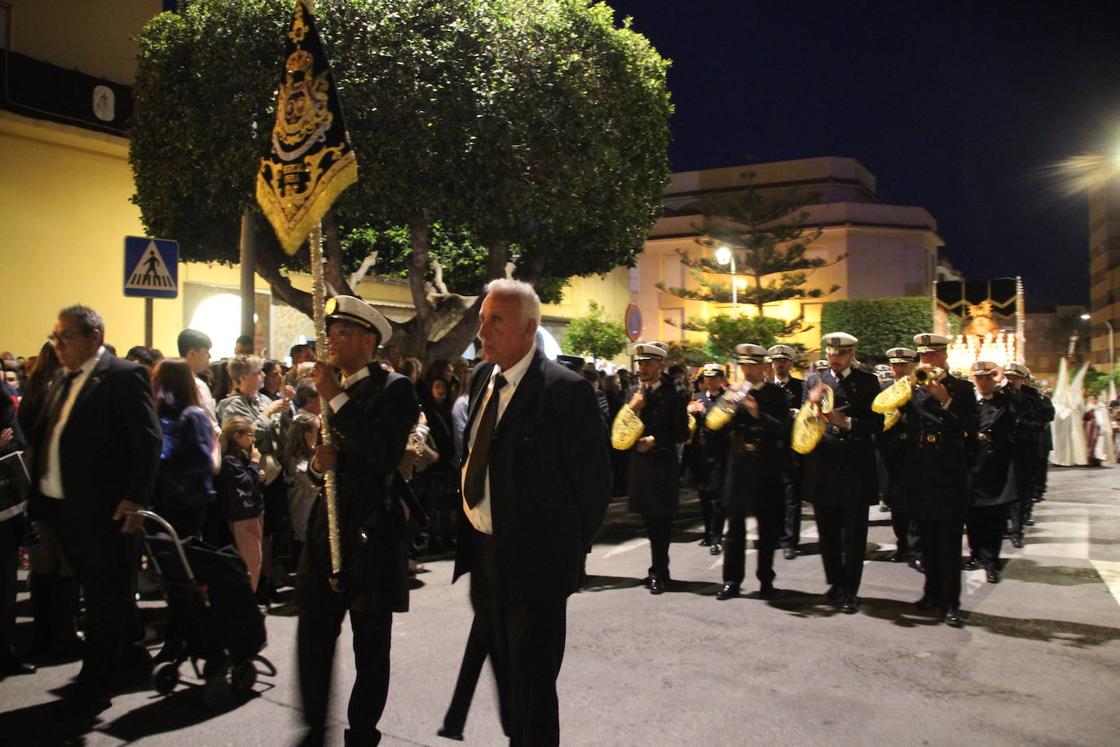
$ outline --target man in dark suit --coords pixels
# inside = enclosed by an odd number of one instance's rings
[[[679,461],[677,445],[688,440],[690,416],[687,411],[688,394],[679,389],[671,376],[664,371],[667,346],[660,342],[639,343],[633,352],[638,365],[639,383],[630,393],[627,407],[640,418],[643,427],[642,434],[629,450],[629,510],[641,515],[650,541],[651,562],[648,579],[650,593],[656,595],[663,593],[670,582],[669,557],[673,520],[679,507]]]
[[[162,434],[151,393],[147,368],[117,358],[103,347],[104,321],[94,310],[78,305],[61,310],[51,336],[63,367],[53,381],[44,407],[33,425],[31,517],[48,525],[59,540],[62,552],[77,571],[86,602],[83,665],[75,684],[63,693],[71,708],[83,714],[94,714],[108,707],[119,678],[150,667],[150,660],[139,641],[142,634],[133,599],[138,548],[136,531],[143,520],[127,512],[146,507],[150,502],[158,468]]]
[[[1006,391],[1013,401],[1017,417],[1017,430],[1015,436],[1016,485],[1018,496],[1009,508],[1009,533],[1011,544],[1017,548],[1023,547],[1023,527],[1032,525],[1033,502],[1039,498],[1039,471],[1045,469],[1049,449],[1045,445],[1050,423],[1054,417],[1053,405],[1029,384],[1031,374],[1029,368],[1021,362],[1010,362],[1003,372],[1007,382]]]
[[[967,447],[977,424],[977,404],[972,384],[947,373],[939,382],[932,377],[924,386],[915,386],[904,411],[907,439],[901,476],[902,488],[897,501],[917,523],[924,574],[924,594],[915,606],[924,611],[941,607],[946,625],[961,627],[960,609],[961,537],[969,506]],[[934,367],[946,372],[948,337],[932,333],[920,333],[914,337],[922,369],[932,375]]]
[[[843,612],[850,614],[858,612],[858,591],[861,582],[868,527],[868,507],[878,504],[877,473],[873,437],[882,430],[883,417],[871,410],[871,404],[880,391],[877,377],[853,366],[858,338],[843,332],[833,332],[822,337],[822,344],[826,349],[829,369],[809,376],[804,388],[806,400],[819,403],[826,389],[832,389],[834,405],[832,411],[822,416],[827,421],[822,441],[803,460],[803,488],[806,499],[813,503],[826,579],[830,587],[826,594],[828,600],[840,604]]]
[[[781,542],[784,559],[795,559],[799,553],[800,529],[802,518],[802,493],[800,477],[800,459],[798,454],[789,448],[789,434],[787,433],[785,450],[783,455],[784,517],[784,524]],[[773,371],[772,383],[784,391],[786,395],[791,419],[802,404],[804,393],[804,381],[791,375],[791,371],[797,352],[792,346],[778,344],[770,347],[767,352]]]
[[[890,428],[881,433],[877,439],[878,447],[884,469],[881,473],[881,478],[885,478],[880,490],[891,513],[892,528],[896,537],[896,549],[887,559],[892,562],[908,562],[912,567],[921,568],[920,555],[915,524],[907,512],[901,493],[902,472],[908,438],[905,412],[899,412]],[[909,377],[913,370],[917,353],[911,348],[897,347],[886,350],[892,377],[882,384],[884,389],[894,386],[896,382]]]
[[[687,408],[689,413],[696,423],[691,452],[691,466],[697,489],[705,528],[704,537],[700,542],[701,546],[709,547],[711,555],[720,555],[724,522],[721,497],[724,465],[727,457],[728,441],[728,431],[724,429],[714,430],[706,428],[706,416],[726,390],[724,384],[724,370],[718,363],[708,363],[702,369],[700,391],[694,395]]]
[[[310,468],[314,474],[335,470],[342,567],[341,577],[332,580],[326,501],[320,495],[309,517],[307,540],[297,573],[296,598],[298,603],[297,652],[304,719],[309,728],[304,744],[322,744],[332,679],[333,656],[343,617],[350,613],[356,673],[348,708],[347,744],[373,745],[381,740],[377,725],[384,709],[389,686],[392,613],[408,610],[408,542],[406,510],[392,486],[410,433],[420,411],[411,381],[372,362],[377,345],[392,334],[390,325],[378,311],[357,297],[339,296],[327,301],[328,364],[317,362],[312,375],[329,419],[331,444],[318,446]]]
[[[582,561],[602,520],[609,494],[608,456],[594,391],[584,378],[547,359],[535,343],[540,314],[539,299],[529,284],[507,279],[488,283],[480,314],[482,363],[472,376],[462,479],[464,513],[453,578],[471,572],[470,596],[477,624],[487,634],[500,697],[507,711],[510,745],[544,747],[560,743],[556,685],[565,647],[567,597],[580,587]]]
[[[759,598],[770,599],[775,595],[773,559],[782,531],[784,512],[783,457],[790,431],[790,413],[785,392],[764,378],[763,361],[768,351],[762,346],[746,343],[735,346],[735,354],[750,392],[739,401],[728,427],[729,443],[722,501],[729,521],[723,568],[723,585],[716,596],[717,601],[739,596],[745,572],[746,530],[747,517],[753,515],[758,523],[757,567],[756,576],[760,583]]]

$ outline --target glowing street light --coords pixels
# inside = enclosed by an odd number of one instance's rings
[[[731,280],[732,300],[733,310],[737,312],[737,285],[735,258],[734,252],[730,248],[725,245],[720,245],[715,252],[715,258],[718,263],[723,266],[730,265]]]
[[[1102,319],[1101,323],[1105,325],[1108,331],[1108,345],[1109,361],[1111,369],[1115,370],[1114,330],[1110,322]],[[1080,319],[1086,321],[1091,321],[1092,317],[1087,313],[1080,314]],[[1120,155],[1117,159],[1120,160]]]

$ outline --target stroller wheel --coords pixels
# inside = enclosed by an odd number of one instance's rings
[[[249,661],[233,666],[230,673],[230,680],[234,693],[243,694],[250,692],[257,680],[257,672],[253,662]]]
[[[203,686],[202,699],[205,706],[211,709],[218,709],[225,708],[230,703],[231,697],[231,688],[230,684],[224,674],[207,679]]]
[[[168,695],[175,689],[179,682],[180,677],[177,663],[168,661],[160,663],[153,671],[152,676],[153,688],[161,695]]]

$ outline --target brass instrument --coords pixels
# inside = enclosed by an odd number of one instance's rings
[[[613,448],[620,450],[627,450],[633,447],[644,431],[644,425],[637,414],[632,410],[629,404],[624,404],[617,414],[612,426],[611,440]]]
[[[825,423],[822,416],[832,412],[834,405],[834,394],[831,388],[825,387],[820,403],[814,403],[808,398],[798,412],[794,420],[791,437],[791,446],[798,454],[807,454],[813,451],[823,437],[825,429]]]
[[[729,389],[720,397],[709,411],[705,420],[706,427],[710,430],[720,430],[729,423],[739,405],[748,394],[751,388],[751,383],[747,381],[733,389]]]
[[[918,366],[910,376],[914,385],[919,386],[925,386],[931,383],[941,381],[947,374],[946,370],[936,367],[930,367]]]
[[[892,410],[899,410],[904,407],[911,397],[915,386],[926,386],[933,382],[942,380],[946,375],[946,371],[937,367],[928,367],[920,366],[909,375],[896,381],[878,394],[872,404],[872,410],[877,413],[886,415]]]
[[[884,419],[883,432],[888,431],[898,423],[901,417],[901,410],[893,409],[884,413]]]

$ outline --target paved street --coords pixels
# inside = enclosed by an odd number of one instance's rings
[[[1041,744],[1115,745],[1120,724],[1120,469],[1052,469],[1048,501],[1040,504],[1024,550],[1005,549],[1007,561],[1002,584],[987,585],[982,571],[967,574],[963,603],[967,627],[957,631],[915,611],[910,604],[920,596],[921,576],[909,568],[882,560],[894,546],[887,515],[873,509],[860,615],[846,616],[818,602],[824,583],[811,520],[803,526],[804,557],[775,561],[781,597],[769,603],[749,597],[716,602],[721,563],[700,546],[696,502],[686,503],[671,552],[675,585],[662,597],[653,597],[641,586],[649,551],[633,518],[616,502],[588,564],[590,587],[570,601],[567,654],[560,680],[562,740],[577,745],[776,744],[1008,745]],[[280,671],[276,677],[262,677],[251,700],[221,713],[207,710],[200,704],[196,687],[184,686],[167,699],[142,691],[120,696],[85,736],[57,719],[47,689],[63,684],[78,671],[76,663],[46,668],[36,676],[0,681],[0,744],[177,745],[286,745],[298,736],[298,700],[293,677],[294,618],[280,614],[269,617],[270,646],[264,652]],[[450,586],[450,561],[428,563],[410,613],[395,618],[392,689],[382,727],[387,745],[450,745],[435,735],[453,686],[470,619],[465,582]],[[490,745],[502,743],[489,672],[480,683],[466,731],[467,744]],[[333,741],[341,745],[346,697],[335,698]],[[346,656],[340,656],[337,681],[348,688],[350,673]],[[748,559],[748,592],[755,590],[753,551]],[[350,645],[345,632],[339,652]]]

